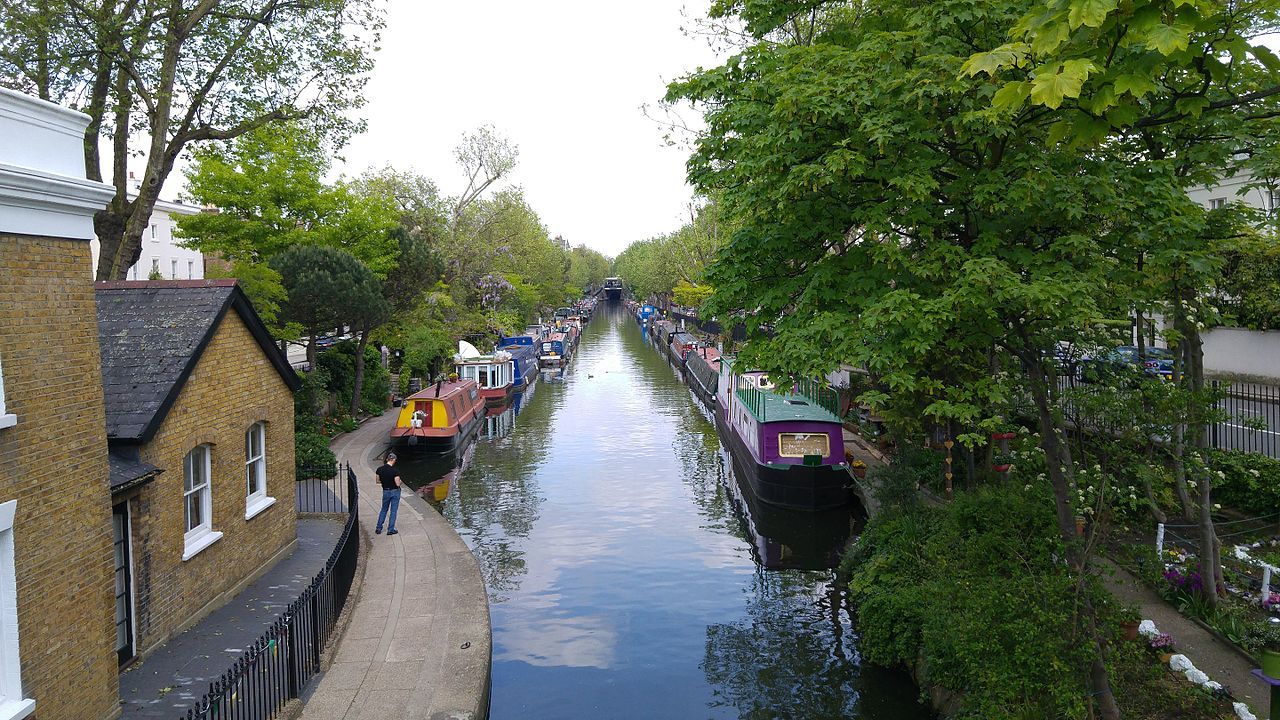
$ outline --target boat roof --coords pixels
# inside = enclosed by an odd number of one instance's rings
[[[492,355],[485,355],[467,358],[455,359],[455,365],[495,365],[504,364],[510,361],[511,357],[509,353],[505,353],[507,357],[499,359]]]
[[[823,422],[839,424],[840,420],[836,416],[806,397],[789,393],[781,394],[766,390],[759,391],[764,400],[764,416],[761,422],[766,423],[792,421]]]
[[[678,331],[672,337],[672,342],[697,342],[696,336],[683,331]]]
[[[439,393],[437,397],[437,385],[433,384],[410,396],[405,400],[443,399],[449,396],[462,391],[469,386],[478,387],[476,380],[466,379],[458,379],[460,380],[448,381],[439,384]]]

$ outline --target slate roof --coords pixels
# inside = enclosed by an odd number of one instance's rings
[[[119,492],[147,482],[162,471],[155,466],[141,461],[136,458],[137,452],[125,453],[113,451],[108,453],[110,487],[113,493]]]
[[[297,389],[299,380],[234,279],[211,280],[130,281],[97,282],[96,288],[97,309],[108,442],[136,444],[149,442],[177,398],[200,357],[228,310],[236,310],[269,360],[292,389]]]

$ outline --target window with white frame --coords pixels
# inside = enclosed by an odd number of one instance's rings
[[[2,357],[0,359],[0,429],[11,427],[16,425],[16,416],[6,410],[6,404],[4,386],[4,378]]]
[[[185,520],[184,551],[183,560],[189,559],[222,537],[222,533],[212,530],[211,469],[211,448],[207,445],[201,445],[192,449],[184,459],[184,516]]]
[[[13,529],[16,512],[16,499],[0,504],[0,720],[20,720],[33,714],[36,700],[25,697],[22,684],[17,602],[16,571]]]
[[[252,425],[245,434],[246,520],[250,519],[275,503],[275,498],[267,497],[267,483],[265,453],[265,423],[259,422]]]
[[[178,279],[178,260],[172,258],[171,263],[171,279]]]

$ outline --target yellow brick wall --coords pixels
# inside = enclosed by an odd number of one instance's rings
[[[141,449],[142,459],[165,470],[133,500],[136,607],[139,651],[145,653],[201,617],[209,601],[238,584],[296,538],[293,402],[291,391],[270,363],[238,314],[232,309],[227,312],[176,401],[150,443]],[[185,533],[183,459],[193,447],[211,443],[212,529],[224,533],[224,537],[187,561],[182,560]],[[277,499],[275,505],[246,521],[245,431],[257,421],[266,421],[267,494]]]
[[[23,681],[26,695],[35,699],[38,720],[94,720],[118,715],[118,676],[114,640],[111,509],[95,303],[88,242],[0,234],[0,350],[7,410],[19,416],[17,426],[0,430],[0,502],[17,499],[14,536]]]

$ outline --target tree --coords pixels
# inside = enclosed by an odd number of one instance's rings
[[[209,0],[187,4],[147,0],[106,1],[65,0],[49,3],[7,3],[0,7],[0,28],[9,41],[0,46],[0,83],[85,111],[92,118],[84,134],[87,177],[100,181],[99,133],[111,137],[112,176],[117,195],[94,219],[101,248],[97,279],[122,279],[141,253],[141,240],[158,196],[177,159],[192,145],[211,140],[228,140],[280,120],[304,120],[341,138],[360,126],[348,113],[363,104],[361,93],[382,23],[382,11],[370,0]],[[144,159],[140,190],[133,197],[128,186],[128,160],[136,155]],[[145,137],[141,147],[130,144],[140,135]]]
[[[1237,168],[1236,154],[1255,152],[1265,158],[1273,119],[1280,110],[1280,58],[1260,40],[1280,26],[1280,6],[1263,0],[1241,2],[1152,0],[1122,3],[1110,0],[1099,2],[1051,2],[1033,8],[1010,25],[1012,41],[973,53],[963,69],[966,76],[986,76],[993,91],[991,115],[1054,110],[1049,140],[1079,146],[1109,143],[1134,167],[1167,166],[1181,187],[1213,181]],[[1169,342],[1178,352],[1174,378],[1187,388],[1191,400],[1174,432],[1176,484],[1186,517],[1200,524],[1202,592],[1212,606],[1223,584],[1219,545],[1211,515],[1212,476],[1207,472],[1206,399],[1200,330],[1211,307],[1209,291],[1220,272],[1222,245],[1246,234],[1229,213],[1209,213],[1192,232],[1171,232],[1164,243],[1147,251],[1147,271],[1155,274],[1174,327]],[[1197,480],[1198,497],[1191,499],[1186,482],[1188,467]],[[1264,183],[1266,161],[1257,162]]]
[[[377,326],[389,311],[376,276],[350,253],[332,247],[297,245],[275,256],[269,265],[280,274],[287,298],[281,307],[281,315],[286,321],[295,322],[305,328],[309,337],[307,352],[308,361],[314,368],[316,355],[315,338],[321,330],[347,325],[359,327]]]
[[[1058,405],[1053,352],[1059,342],[1096,340],[1098,321],[1127,315],[1132,297],[1099,294],[1099,288],[1120,287],[1116,256],[1137,234],[1155,226],[1181,239],[1199,235],[1204,218],[1186,197],[1170,164],[1137,167],[1109,148],[1058,146],[1047,152],[1059,116],[1047,109],[1004,115],[990,112],[992,89],[961,74],[975,48],[998,45],[1027,7],[1019,1],[972,4],[864,2],[854,9],[835,2],[821,6],[819,30],[800,43],[784,40],[786,19],[815,2],[717,3],[714,12],[742,16],[754,40],[721,67],[697,73],[670,86],[668,101],[690,100],[703,109],[708,129],[689,162],[689,179],[699,191],[716,197],[735,232],[707,276],[715,291],[709,307],[716,314],[746,313],[751,337],[743,362],[805,378],[823,374],[841,362],[866,367],[883,385],[863,398],[882,406],[891,392],[920,404],[918,416],[929,423],[964,429],[959,439],[974,445],[996,428],[1015,399],[1028,396],[1034,405],[1059,541],[1072,570],[1084,581],[1093,574],[1089,549],[1076,532],[1075,462]],[[1119,717],[1105,665],[1106,650],[1095,607],[1085,598],[1069,629],[1092,648],[1083,675],[1103,717]]]
[[[468,179],[467,186],[455,200],[452,215],[455,233],[465,211],[482,196],[488,188],[509,174],[515,167],[518,161],[518,147],[496,131],[493,126],[487,125],[465,135],[455,150],[455,158]]]

